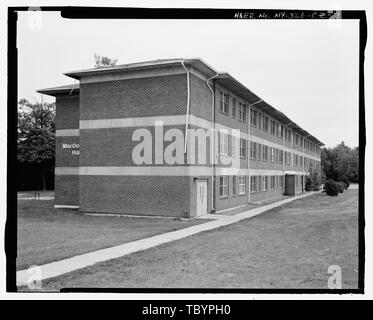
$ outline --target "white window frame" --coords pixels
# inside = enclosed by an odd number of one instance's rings
[[[273,175],[271,176],[270,177],[270,188],[271,190],[275,190],[275,183],[276,185],[275,176]],[[273,185],[272,183],[273,181]]]
[[[274,163],[275,161],[275,148],[271,147],[270,150],[270,161]]]
[[[264,192],[268,191],[268,176],[263,176],[262,191]]]
[[[257,176],[250,176],[250,193],[256,193],[257,191]]]
[[[257,154],[257,143],[252,141],[250,141],[250,159],[255,160],[256,160]]]
[[[240,138],[240,156],[241,158],[245,158],[246,156],[246,140],[242,138]]]
[[[219,181],[219,190],[220,198],[227,198],[229,195],[229,176],[220,176]],[[224,192],[221,192],[222,191]]]
[[[239,186],[238,191],[239,189],[239,195],[245,195],[246,193],[246,176],[239,176],[238,178],[239,183],[238,188]]]
[[[224,132],[220,132],[220,136],[219,151],[221,155],[228,155],[228,143],[229,138],[228,133]]]
[[[246,105],[241,102],[239,102],[239,120],[243,122],[246,122],[247,118],[246,111]]]

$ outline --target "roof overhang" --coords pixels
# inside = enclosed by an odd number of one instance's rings
[[[96,68],[74,71],[65,73],[65,75],[71,77],[75,79],[81,79],[81,77],[86,76],[119,72],[133,71],[154,68],[160,68],[176,66],[181,66],[182,63],[186,66],[192,67],[204,74],[209,78],[217,74],[217,71],[215,70],[200,58],[184,59],[178,58],[176,59],[165,59],[149,61],[137,63],[124,64],[112,67]]]
[[[44,94],[52,96],[57,96],[69,94],[67,95],[73,95],[79,94],[79,83],[75,84],[73,84],[62,86],[49,88],[41,89],[37,90],[38,93]]]
[[[255,103],[255,106],[279,121],[284,124],[284,126],[290,128],[315,143],[316,145],[323,146],[324,144],[312,135],[303,129],[290,119],[286,115],[280,111],[276,109],[256,95],[248,89],[242,84],[237,80],[227,73],[220,73],[215,79],[217,83],[221,85],[228,90],[236,94],[246,100],[251,104]]]

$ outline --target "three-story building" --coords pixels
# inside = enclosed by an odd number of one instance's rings
[[[116,213],[120,214],[178,216],[187,214],[193,217],[212,212],[243,211],[252,203],[281,199],[287,195],[295,196],[304,191],[305,178],[310,169],[320,171],[320,149],[322,142],[297,125],[285,115],[271,106],[227,73],[219,73],[200,59],[168,59],[122,65],[113,67],[70,72],[65,75],[78,80],[79,84],[39,90],[38,92],[56,97],[56,156],[55,207],[69,207],[92,213]]]

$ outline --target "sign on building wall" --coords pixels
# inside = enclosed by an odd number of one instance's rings
[[[65,143],[64,142],[62,146],[64,150],[65,149],[71,149],[71,154],[75,156],[78,156],[80,153],[80,149],[79,151],[80,145],[76,143],[69,144]]]

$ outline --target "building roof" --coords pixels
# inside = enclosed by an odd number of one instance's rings
[[[95,74],[99,74],[110,73],[129,70],[138,70],[151,68],[171,66],[179,66],[182,62],[186,65],[191,66],[199,70],[205,74],[209,77],[216,75],[217,71],[210,66],[200,58],[183,59],[181,58],[176,58],[172,59],[160,59],[156,60],[133,63],[118,65],[110,67],[94,68],[69,72],[63,74],[76,79],[79,79],[83,76]]]
[[[77,84],[72,84],[61,86],[49,88],[41,89],[37,90],[38,93],[40,93],[48,95],[56,96],[67,93],[72,94],[72,93],[77,94],[79,93],[79,87],[80,87],[79,83],[75,83]]]
[[[149,61],[134,63],[118,65],[110,67],[85,69],[65,73],[65,75],[79,80],[83,76],[121,72],[161,67],[167,67],[179,65],[183,62],[185,66],[193,67],[204,74],[209,78],[212,78],[227,89],[248,101],[250,104],[254,103],[257,107],[281,122],[287,127],[292,129],[304,137],[306,137],[316,144],[320,146],[324,145],[321,141],[305,130],[300,127],[283,113],[270,105],[255,94],[228,73],[224,72],[219,72],[210,66],[200,58],[194,58],[188,59],[176,58],[174,59],[161,59]],[[79,91],[79,84],[38,90],[37,92],[52,95],[57,95],[62,93]]]

